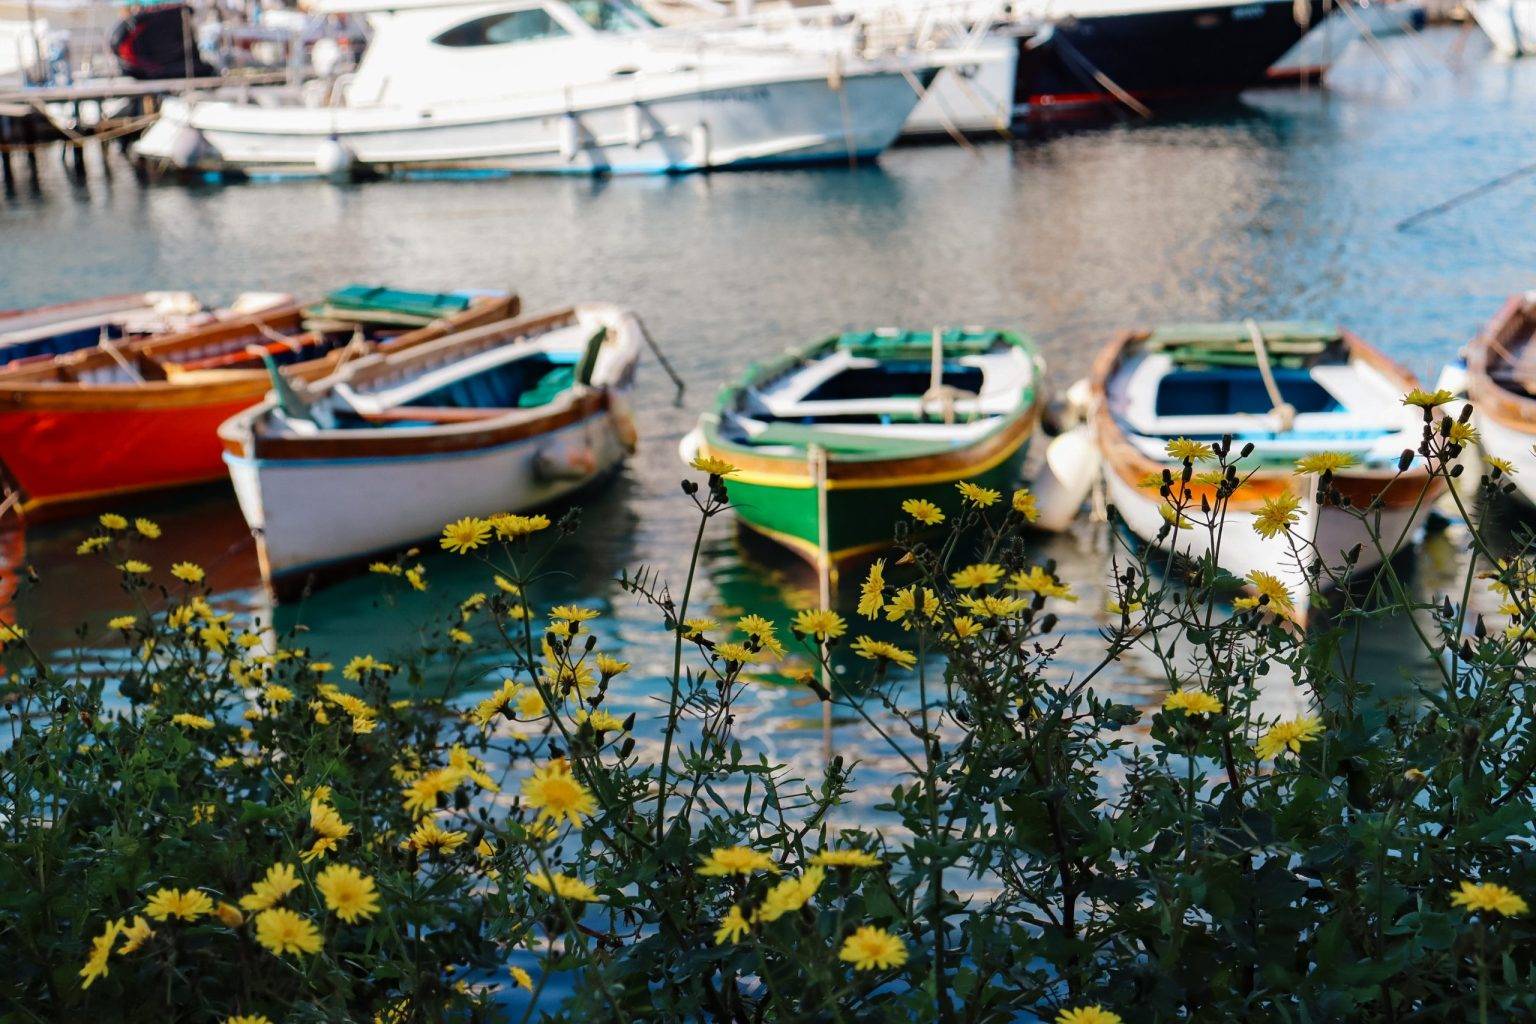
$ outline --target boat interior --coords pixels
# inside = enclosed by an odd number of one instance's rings
[[[1503,389],[1523,398],[1536,398],[1536,329],[1536,291],[1525,295],[1523,304],[1518,313],[1501,324],[1497,334],[1489,338],[1486,367],[1489,377]]]
[[[601,384],[617,376],[613,346],[606,345],[609,323],[582,310],[567,310],[532,322],[515,320],[494,323],[393,354],[379,354],[360,358],[326,391],[321,401],[305,410],[275,408],[258,429],[309,436],[321,429],[353,430],[420,428],[498,418],[524,410],[534,417],[581,384]]]
[[[1325,325],[1268,323],[1258,325],[1276,391],[1288,410],[1277,408],[1261,370],[1259,353],[1245,324],[1164,326],[1128,345],[1108,385],[1108,410],[1136,447],[1148,457],[1162,460],[1168,440],[1179,437],[1210,442],[1230,434],[1240,443],[1253,442],[1258,462],[1289,462],[1306,453],[1324,450],[1348,452],[1365,464],[1395,462],[1404,446],[1404,433],[1418,434],[1418,413],[1401,405],[1401,396],[1410,384],[1357,357],[1338,329]]]
[[[192,294],[184,292],[147,292],[82,301],[0,316],[0,367],[26,365],[96,345],[100,340],[117,341],[146,337],[189,327],[215,318]]]
[[[845,333],[806,352],[762,368],[737,394],[732,407],[722,412],[720,428],[729,439],[756,446],[798,448],[815,441],[835,453],[855,454],[863,450],[887,452],[907,441],[929,449],[935,442],[966,443],[994,428],[999,418],[1017,412],[1037,378],[1034,356],[1005,332],[967,328],[943,331],[936,386],[933,333],[890,329]]]

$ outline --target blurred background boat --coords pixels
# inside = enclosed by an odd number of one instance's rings
[[[1536,3],[1531,0],[1468,0],[1466,7],[1500,55],[1512,58],[1524,56],[1536,49]]]

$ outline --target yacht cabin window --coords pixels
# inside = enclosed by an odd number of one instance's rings
[[[657,23],[639,8],[621,0],[570,0],[569,6],[578,16],[595,30],[601,32],[626,33],[657,27]]]
[[[432,42],[446,47],[471,47],[508,44],[564,36],[568,34],[543,8],[530,8],[480,17],[453,27],[436,36]]]

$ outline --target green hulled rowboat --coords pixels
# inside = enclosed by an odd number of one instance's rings
[[[888,330],[845,333],[748,369],[739,383],[723,388],[715,408],[683,442],[684,459],[713,455],[738,467],[724,482],[741,522],[817,564],[822,548],[815,448],[826,453],[827,552],[834,562],[889,547],[904,499],[925,498],[950,512],[959,504],[955,483],[967,480],[1006,492],[1019,483],[1028,444],[1040,418],[1042,367],[1033,343],[1017,333],[970,328],[942,331],[937,349],[931,332]]]

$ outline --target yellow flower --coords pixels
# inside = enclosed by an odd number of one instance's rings
[[[1211,460],[1214,456],[1214,449],[1208,444],[1181,437],[1169,441],[1166,446],[1167,455],[1171,458],[1181,462],[1185,461],[1194,462]]]
[[[262,697],[269,702],[275,704],[285,703],[293,699],[294,695],[293,690],[283,685],[274,683],[266,686],[262,691]]]
[[[281,908],[263,910],[255,919],[257,941],[265,948],[277,955],[292,954],[311,954],[319,952],[322,947],[322,939],[314,924],[293,911]]]
[[[1458,891],[1451,896],[1451,904],[1472,911],[1491,912],[1506,916],[1513,916],[1526,913],[1528,909],[1527,901],[1507,887],[1496,883],[1477,883],[1467,880],[1460,883]]]
[[[119,566],[120,570],[126,574],[137,575],[148,574],[151,570],[151,566],[143,561],[135,559],[129,559]]]
[[[524,691],[516,702],[516,710],[518,715],[524,719],[533,719],[546,714],[547,708],[542,696],[537,690],[530,688]]]
[[[405,571],[405,578],[408,584],[416,591],[423,592],[429,588],[425,578],[425,568],[419,564]]]
[[[878,559],[871,564],[865,579],[861,586],[861,594],[857,609],[860,614],[867,618],[876,618],[884,605],[884,593],[885,583],[883,573],[885,563],[883,559]]]
[[[170,888],[161,888],[150,897],[146,904],[145,912],[151,918],[157,921],[164,921],[173,916],[190,922],[213,911],[213,901],[207,894],[195,889],[180,891]]]
[[[783,879],[770,888],[752,917],[753,922],[771,922],[787,914],[801,909],[817,892],[825,878],[825,868],[813,865],[797,877]]]
[[[839,952],[839,959],[850,964],[857,970],[883,970],[901,966],[907,962],[908,951],[900,938],[886,930],[871,926],[862,926],[845,940]]]
[[[112,952],[112,947],[118,936],[125,928],[124,922],[119,919],[107,922],[103,932],[92,940],[91,950],[79,974],[82,979],[82,989],[87,989],[99,978],[109,974],[109,958]]]
[[[1223,710],[1223,704],[1219,699],[1202,690],[1176,689],[1165,698],[1163,705],[1164,710],[1183,710],[1187,716],[1217,714]]]
[[[1159,507],[1159,512],[1164,521],[1176,529],[1191,529],[1195,526],[1192,521],[1177,510],[1173,505],[1164,504]]]
[[[1469,423],[1454,421],[1451,426],[1448,441],[1453,444],[1459,445],[1464,447],[1480,443],[1481,439],[1479,431]]]
[[[1302,743],[1314,741],[1321,736],[1323,729],[1320,719],[1315,716],[1302,716],[1295,719],[1280,721],[1270,728],[1254,747],[1255,755],[1261,759],[1274,758],[1287,749],[1294,753],[1300,753]]]
[[[959,570],[952,574],[950,583],[958,589],[972,589],[997,583],[1003,577],[1003,570],[1001,566],[991,563],[976,563]]]
[[[249,1015],[236,1015],[225,1018],[223,1024],[272,1024],[272,1020],[264,1015],[256,1014]]]
[[[1055,1019],[1054,1024],[1124,1024],[1120,1016],[1097,1005],[1062,1010]]]
[[[491,518],[490,524],[500,538],[510,540],[529,535],[547,528],[550,524],[548,517],[543,515],[528,516],[511,514],[501,514]]]
[[[208,730],[213,728],[215,723],[207,717],[186,713],[179,713],[172,716],[173,724],[200,730]]]
[[[907,499],[901,503],[902,510],[919,522],[929,526],[935,526],[945,521],[945,514],[933,503],[925,499]]]
[[[531,977],[525,969],[512,964],[508,969],[508,973],[516,986],[529,991],[533,990],[533,982]]]
[[[999,491],[983,487],[963,480],[956,485],[964,500],[978,507],[989,507],[997,502],[1001,496]]]
[[[1312,453],[1296,461],[1296,471],[1301,474],[1321,474],[1325,472],[1337,472],[1355,465],[1357,460],[1351,455],[1347,453],[1331,451]]]
[[[983,626],[970,616],[961,615],[954,618],[951,624],[952,631],[945,638],[955,642],[967,640],[983,632]]]
[[[342,673],[344,679],[351,680],[359,680],[367,673],[372,672],[381,674],[393,671],[393,666],[379,661],[369,654],[352,657],[344,667]]]
[[[837,612],[827,609],[806,609],[797,613],[794,622],[794,628],[802,634],[812,636],[819,640],[828,640],[842,636],[846,631],[846,623]]]
[[[916,586],[909,586],[896,592],[885,609],[887,619],[892,622],[900,622],[918,612],[919,597]],[[931,590],[924,588],[922,596],[923,613],[932,619],[937,612],[937,601]]]
[[[599,672],[603,677],[608,678],[621,674],[630,668],[630,662],[619,660],[600,652],[595,656],[595,663]]]
[[[1026,593],[1036,593],[1049,597],[1063,598],[1070,601],[1078,601],[1077,597],[1068,586],[1040,566],[1033,566],[1026,570],[1017,571],[1009,577],[1007,585],[1009,589]]]
[[[1032,523],[1036,522],[1040,516],[1035,496],[1027,489],[1014,490],[1011,503],[1014,511],[1023,516],[1027,522]]]
[[[428,820],[416,828],[408,839],[400,845],[405,848],[420,852],[428,852],[451,853],[468,842],[468,835],[462,831],[442,829],[435,821]]]
[[[738,472],[738,467],[727,461],[714,456],[698,455],[690,462],[690,466],[696,470],[707,473],[712,476],[725,476]]]
[[[505,593],[514,596],[521,595],[521,589],[518,585],[507,579],[504,576],[498,575],[493,580],[495,587]]]
[[[396,564],[381,562],[373,562],[368,567],[368,572],[377,574],[398,576],[402,574],[403,570],[401,566]]]
[[[110,543],[110,538],[103,535],[99,535],[86,538],[76,548],[77,555],[87,555],[106,546]]]
[[[1513,464],[1508,460],[1495,456],[1484,453],[1484,461],[1491,467],[1503,475],[1508,476],[1512,476],[1516,474],[1516,470]]]
[[[136,623],[136,617],[132,615],[121,615],[113,618],[108,621],[109,628],[120,630],[126,630],[132,628]]]
[[[337,917],[348,923],[355,923],[359,918],[369,919],[379,911],[378,896],[373,878],[363,874],[354,867],[341,864],[332,864],[320,872],[315,878],[315,883],[329,909],[336,913]]]
[[[291,864],[277,863],[270,867],[263,878],[252,885],[252,891],[239,899],[240,907],[253,912],[268,909],[276,905],[289,893],[298,888],[300,884],[296,875],[296,870]]]
[[[1288,590],[1278,578],[1261,570],[1252,570],[1246,577],[1259,596],[1268,598],[1269,606],[1279,611],[1288,611],[1293,609],[1293,600]]]
[[[719,629],[719,624],[715,619],[707,617],[692,617],[684,620],[682,624],[682,630],[684,638],[693,639],[701,637],[708,632]]]
[[[1255,514],[1252,526],[1255,532],[1266,538],[1272,538],[1286,530],[1299,521],[1298,509],[1300,502],[1296,495],[1288,491],[1271,498],[1265,499],[1260,511]]]
[[[862,850],[854,849],[825,849],[812,856],[811,863],[818,866],[840,868],[873,868],[881,866],[884,862],[879,856]]]
[[[1439,389],[1433,392],[1426,392],[1418,388],[1414,388],[1401,400],[1404,405],[1428,409],[1454,400],[1455,396],[1452,392],[1444,389]]]
[[[157,539],[161,537],[162,533],[161,527],[153,521],[146,518],[139,517],[135,519],[134,523],[136,531],[142,536],[148,539]]]
[[[750,930],[750,925],[742,912],[740,907],[733,905],[720,923],[714,934],[714,941],[716,945],[723,945],[729,942],[739,942]]]
[[[485,520],[473,517],[466,517],[444,526],[440,540],[441,548],[455,553],[463,554],[480,547],[488,542],[492,534],[493,526]]]
[[[124,516],[114,513],[104,513],[99,516],[99,521],[102,526],[110,530],[118,531],[126,529],[128,522]]]
[[[916,664],[916,655],[889,643],[861,635],[849,647],[857,655],[868,660],[884,660],[909,668]]]
[[[777,639],[776,632],[777,627],[772,621],[761,615],[749,614],[737,620],[737,629],[749,637],[755,637],[761,648],[777,657],[783,657],[786,652],[782,642]]]
[[[122,946],[117,950],[121,954],[126,955],[136,952],[150,939],[155,935],[155,931],[143,916],[135,916],[131,924],[123,927],[121,933],[125,940]]]
[[[755,651],[743,644],[732,642],[723,642],[716,645],[715,652],[726,661],[744,665],[757,663],[765,658],[765,653],[761,651]]]
[[[449,638],[459,644],[468,646],[474,644],[474,638],[472,634],[460,628],[453,628],[448,631]]]
[[[219,902],[214,909],[214,915],[227,927],[232,929],[240,927],[244,922],[244,916],[238,908],[228,902]]]
[[[597,902],[601,899],[589,884],[579,879],[560,873],[530,873],[526,875],[528,883],[546,893],[551,893],[563,899],[581,902]]]
[[[600,733],[614,731],[621,731],[625,728],[623,719],[605,710],[589,711],[585,709],[579,709],[574,716],[574,720],[577,725],[590,725],[594,732]]]
[[[171,575],[187,583],[194,584],[201,582],[205,577],[205,571],[195,563],[184,561],[174,563],[171,569]]]
[[[595,809],[595,800],[583,785],[573,777],[568,764],[562,759],[555,759],[536,769],[533,775],[522,782],[521,790],[524,801],[538,812],[537,821],[567,821],[573,826],[579,827],[583,817],[591,815]]]
[[[717,877],[732,875],[748,875],[756,871],[765,871],[778,874],[779,869],[767,854],[742,846],[716,848],[702,860],[697,873],[702,876]]]

